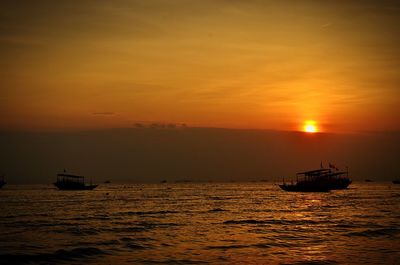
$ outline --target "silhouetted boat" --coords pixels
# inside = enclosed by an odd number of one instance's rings
[[[400,179],[395,179],[397,180],[393,180],[392,183],[395,184],[400,184]]]
[[[4,176],[0,176],[0,188],[2,188],[6,183],[4,180]]]
[[[365,179],[365,182],[374,182],[370,179]]]
[[[291,182],[291,184],[286,183],[283,179],[283,184],[278,186],[282,189],[286,191],[301,192],[327,192],[331,190],[331,186],[328,183],[325,178],[320,177],[321,173],[325,171],[325,169],[320,169],[316,170],[308,171],[304,172],[300,172],[296,174],[296,183]]]
[[[92,190],[98,186],[99,185],[95,185],[89,184],[91,185],[86,185],[84,180],[84,176],[80,176],[69,174],[63,173],[59,173],[61,174],[57,174],[57,180],[54,184],[58,189],[63,190]]]
[[[335,171],[331,169],[322,168],[320,169],[312,170],[310,171],[300,172],[296,174],[296,182],[288,184],[284,182],[280,187],[282,189],[286,191],[313,192],[326,192],[331,190],[340,189],[346,189],[352,182],[350,178],[348,178],[348,171]]]

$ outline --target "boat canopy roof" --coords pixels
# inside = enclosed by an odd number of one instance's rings
[[[70,174],[60,173],[56,175],[59,177],[65,177],[72,178],[83,179],[84,177],[85,176],[72,175]]]
[[[302,172],[296,173],[299,175],[308,175],[318,173],[326,172],[330,171],[330,169],[326,169],[325,168],[321,169],[314,170]]]
[[[334,176],[346,174],[348,172],[341,171],[337,171],[339,172],[334,172],[327,174],[330,176]]]

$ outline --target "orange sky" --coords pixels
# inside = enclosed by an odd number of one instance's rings
[[[154,122],[185,123],[192,126],[207,126],[288,130],[301,130],[304,120],[316,120],[319,130],[329,132],[384,131],[400,130],[400,27],[400,5],[393,1],[175,1],[0,1],[0,93],[1,105],[0,128],[30,130],[130,127],[137,121]]]

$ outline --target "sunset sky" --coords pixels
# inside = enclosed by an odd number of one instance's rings
[[[97,1],[0,1],[0,130],[72,130],[131,127],[137,122],[185,123],[190,126],[287,130],[302,130],[304,120],[315,120],[320,131],[340,133],[374,131],[400,131],[400,1],[245,1],[191,0]]]

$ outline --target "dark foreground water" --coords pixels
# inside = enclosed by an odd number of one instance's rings
[[[286,193],[271,183],[221,184],[102,185],[93,191],[59,191],[50,186],[5,186],[0,192],[0,264],[32,263],[37,264],[83,264],[87,263],[100,264],[302,264],[400,264],[400,186],[389,183],[354,183],[348,190],[325,193]]]

